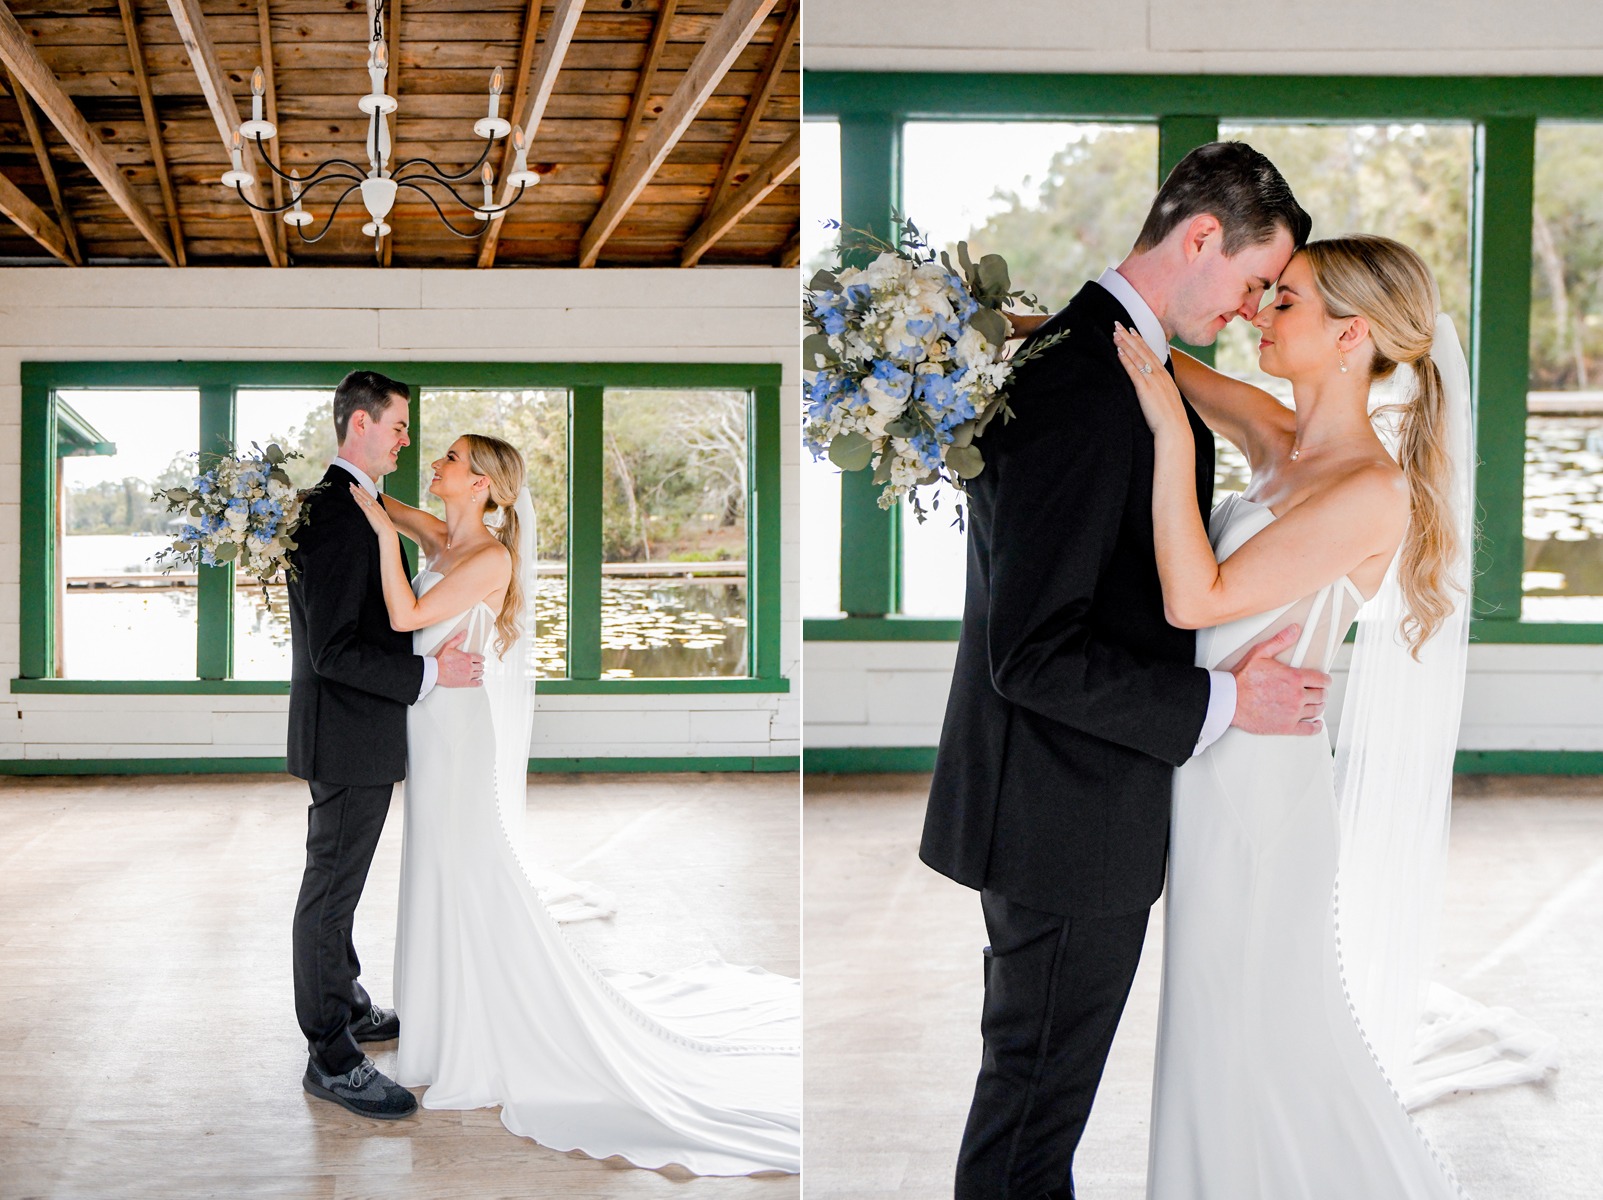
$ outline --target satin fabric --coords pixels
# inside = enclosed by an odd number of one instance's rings
[[[587,960],[548,911],[496,801],[496,727],[487,694],[491,675],[508,668],[493,654],[494,616],[482,602],[467,613],[416,632],[415,647],[424,654],[465,627],[468,647],[486,653],[486,689],[435,689],[411,709],[394,996],[402,1025],[396,1076],[405,1086],[427,1085],[422,1106],[435,1110],[499,1106],[506,1128],[554,1149],[622,1157],[642,1168],[677,1163],[698,1174],[727,1175],[799,1170],[800,1080],[798,980],[714,960],[664,975],[608,974]],[[420,596],[443,576],[424,570],[413,583]]]

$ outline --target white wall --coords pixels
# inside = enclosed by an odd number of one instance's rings
[[[808,749],[859,747],[927,747],[937,745],[956,651],[955,643],[868,643],[808,642],[804,717]],[[1603,751],[1603,645],[1471,645],[1459,746],[1461,750]],[[1333,736],[1337,729],[1350,646],[1339,655],[1328,713]]]
[[[1594,0],[1555,0],[1537,7],[1504,0],[1350,0],[1342,4],[1293,0],[1271,5],[1255,0],[1148,0],[1122,4],[1076,0],[888,0],[807,0],[804,25],[805,65],[808,70],[902,70],[1000,72],[1551,75],[1603,74],[1603,7]]]
[[[799,443],[798,317],[794,271],[761,269],[493,271],[29,268],[0,270],[0,678],[14,678],[19,663],[20,363],[25,360],[328,359],[352,365],[379,360],[757,362],[782,363],[783,444]],[[783,615],[781,668],[794,690],[785,695],[539,696],[532,757],[788,756],[799,753],[799,463],[789,454],[783,468]],[[287,697],[18,695],[0,691],[0,758],[282,757],[285,745]]]

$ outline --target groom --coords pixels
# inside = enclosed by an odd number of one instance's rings
[[[310,1051],[303,1089],[366,1117],[396,1120],[418,1107],[412,1094],[377,1071],[359,1044],[394,1039],[400,1030],[396,1013],[373,1004],[358,979],[360,967],[352,939],[353,917],[389,806],[393,784],[405,776],[407,708],[434,687],[481,687],[483,656],[462,653],[460,634],[431,658],[412,654],[412,635],[392,630],[384,601],[377,539],[348,488],[353,483],[376,496],[378,479],[396,469],[399,451],[410,443],[408,386],[369,370],[348,373],[335,392],[333,414],[338,451],[309,505],[293,559],[298,572],[289,584],[292,660],[287,766],[290,773],[308,781],[311,793],[306,866],[292,930],[296,1013]]]
[[[1138,962],[1151,906],[1163,887],[1173,770],[1233,726],[1259,734],[1316,733],[1329,677],[1274,661],[1296,636],[1295,628],[1256,648],[1230,673],[1194,667],[1194,635],[1167,624],[1154,554],[1151,504],[1154,443],[1111,338],[1115,322],[1137,331],[1167,365],[1170,337],[1207,346],[1236,315],[1250,319],[1311,226],[1280,174],[1266,158],[1242,143],[1214,143],[1191,152],[1164,181],[1131,253],[1031,335],[1068,331],[1068,337],[1021,367],[1008,392],[1015,420],[993,424],[985,438],[987,468],[971,485],[964,621],[920,851],[927,865],[981,892],[987,931],[982,1063],[959,1156],[956,1200],[1073,1200],[1072,1162]],[[1196,441],[1196,496],[1204,514],[1211,507],[1214,438],[1187,405]]]

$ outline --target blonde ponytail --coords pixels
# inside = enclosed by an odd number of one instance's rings
[[[1400,550],[1399,581],[1407,609],[1400,629],[1416,660],[1421,647],[1438,631],[1454,607],[1451,568],[1460,551],[1451,508],[1452,464],[1448,449],[1444,391],[1440,371],[1430,357],[1440,297],[1430,269],[1413,250],[1391,239],[1368,234],[1312,241],[1303,248],[1328,315],[1336,320],[1362,315],[1368,324],[1374,350],[1369,375],[1373,382],[1390,377],[1400,363],[1412,366],[1417,379],[1416,395],[1408,402],[1382,410],[1399,415],[1397,457],[1410,491],[1410,523]]]
[[[519,546],[519,520],[515,507],[518,493],[525,484],[525,466],[521,454],[507,442],[490,436],[470,433],[463,435],[469,446],[469,464],[472,471],[490,479],[489,496],[486,502],[486,516],[499,510],[503,516],[498,526],[492,527],[492,534],[508,550],[511,560],[511,575],[501,608],[496,618],[496,653],[501,658],[521,635],[525,600]]]

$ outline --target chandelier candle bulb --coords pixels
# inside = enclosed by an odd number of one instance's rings
[[[232,134],[230,149],[232,168],[221,178],[224,186],[242,189],[253,185],[255,181],[254,176],[243,171],[243,142],[241,132],[237,127]]]
[[[508,176],[508,182],[513,186],[521,188],[539,183],[539,176],[529,170],[527,161],[528,143],[522,126],[513,126],[513,141],[516,153],[513,172]]]
[[[262,69],[258,66],[253,72],[252,79],[252,120],[257,121],[262,121],[265,86]]]
[[[507,136],[511,129],[510,123],[499,116],[499,99],[502,92],[503,75],[502,68],[498,66],[492,73],[490,85],[487,116],[474,124],[474,132],[479,136],[491,139]]]
[[[300,177],[298,168],[292,168],[290,175],[291,196],[293,204],[292,210],[284,214],[284,221],[292,227],[302,227],[312,222],[312,216],[304,210],[301,201]]]

